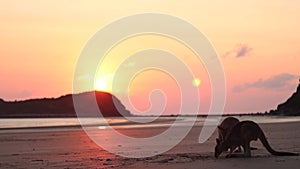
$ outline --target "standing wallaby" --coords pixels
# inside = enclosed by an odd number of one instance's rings
[[[221,153],[230,149],[230,150],[229,154],[225,157],[231,157],[232,154],[235,149],[240,146],[243,146],[244,152],[244,156],[247,157],[251,157],[250,144],[251,141],[259,139],[267,150],[272,154],[278,156],[295,156],[299,155],[299,154],[288,152],[279,152],[272,149],[267,140],[262,130],[257,123],[256,123],[252,121],[242,121],[235,125],[227,134],[224,140],[222,140],[216,139],[217,143],[216,147],[215,148],[215,157],[218,158],[218,157]]]

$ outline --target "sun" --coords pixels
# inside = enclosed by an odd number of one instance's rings
[[[103,79],[97,79],[95,83],[95,90],[101,91],[105,91],[107,87],[108,86],[106,81]]]
[[[200,86],[201,82],[202,81],[198,78],[195,78],[192,83],[193,85],[193,86],[197,87]]]
[[[114,74],[112,73],[104,73],[102,72],[97,74],[94,80],[94,90],[98,91],[102,91],[111,93],[112,91],[112,86]]]

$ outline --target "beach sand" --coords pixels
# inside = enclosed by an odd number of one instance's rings
[[[288,157],[276,157],[267,152],[258,140],[250,145],[259,149],[252,151],[252,158],[232,158],[228,159],[224,158],[224,154],[218,159],[214,158],[213,154],[215,143],[216,133],[206,142],[202,144],[198,144],[198,138],[201,130],[201,126],[195,126],[182,142],[167,152],[157,156],[139,159],[131,159],[118,156],[110,153],[104,150],[96,144],[79,128],[75,128],[71,130],[44,130],[12,131],[14,130],[1,131],[0,136],[0,168],[96,168],[120,168],[125,169],[129,168],[144,169],[150,168],[183,169],[203,168],[208,169],[221,168],[225,169],[252,168],[276,169],[277,168],[299,168],[300,164],[300,156]],[[290,122],[288,123],[272,123],[260,125],[268,139],[272,147],[277,150],[297,152],[300,152],[300,122]],[[166,130],[162,127],[156,127],[154,128],[121,128],[121,132],[131,135],[146,136]]]

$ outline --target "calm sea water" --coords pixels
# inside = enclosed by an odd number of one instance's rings
[[[49,128],[47,129],[56,128],[71,128],[78,127],[78,128],[82,125],[86,126],[101,127],[105,128],[108,124],[113,126],[120,127],[130,128],[139,127],[153,127],[168,126],[172,125],[176,117],[161,117],[154,123],[144,123],[142,124],[138,123],[134,123],[124,118],[80,118],[81,125],[78,118],[22,118],[6,119],[4,118],[0,119],[0,130],[23,129],[34,129]],[[265,116],[237,116],[238,119],[243,120],[252,120],[258,123],[271,123],[292,122],[300,122],[300,117],[283,117],[271,116],[273,117]],[[193,121],[191,117],[179,117],[179,121],[178,125],[182,125],[189,124]],[[195,125],[202,126],[206,118],[198,117],[196,121]],[[216,122],[217,118],[211,116],[208,120],[211,122]],[[147,119],[147,117],[134,117],[137,119]]]

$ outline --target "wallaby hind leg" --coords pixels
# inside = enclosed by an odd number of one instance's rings
[[[229,150],[229,154],[226,155],[225,158],[229,158],[232,157],[232,154],[236,148],[237,147],[231,147]]]
[[[242,152],[241,146],[238,146],[238,149],[233,152],[238,153]]]
[[[246,142],[248,143],[245,143],[243,147],[244,149],[244,156],[247,157],[251,157],[250,143],[251,142]]]

